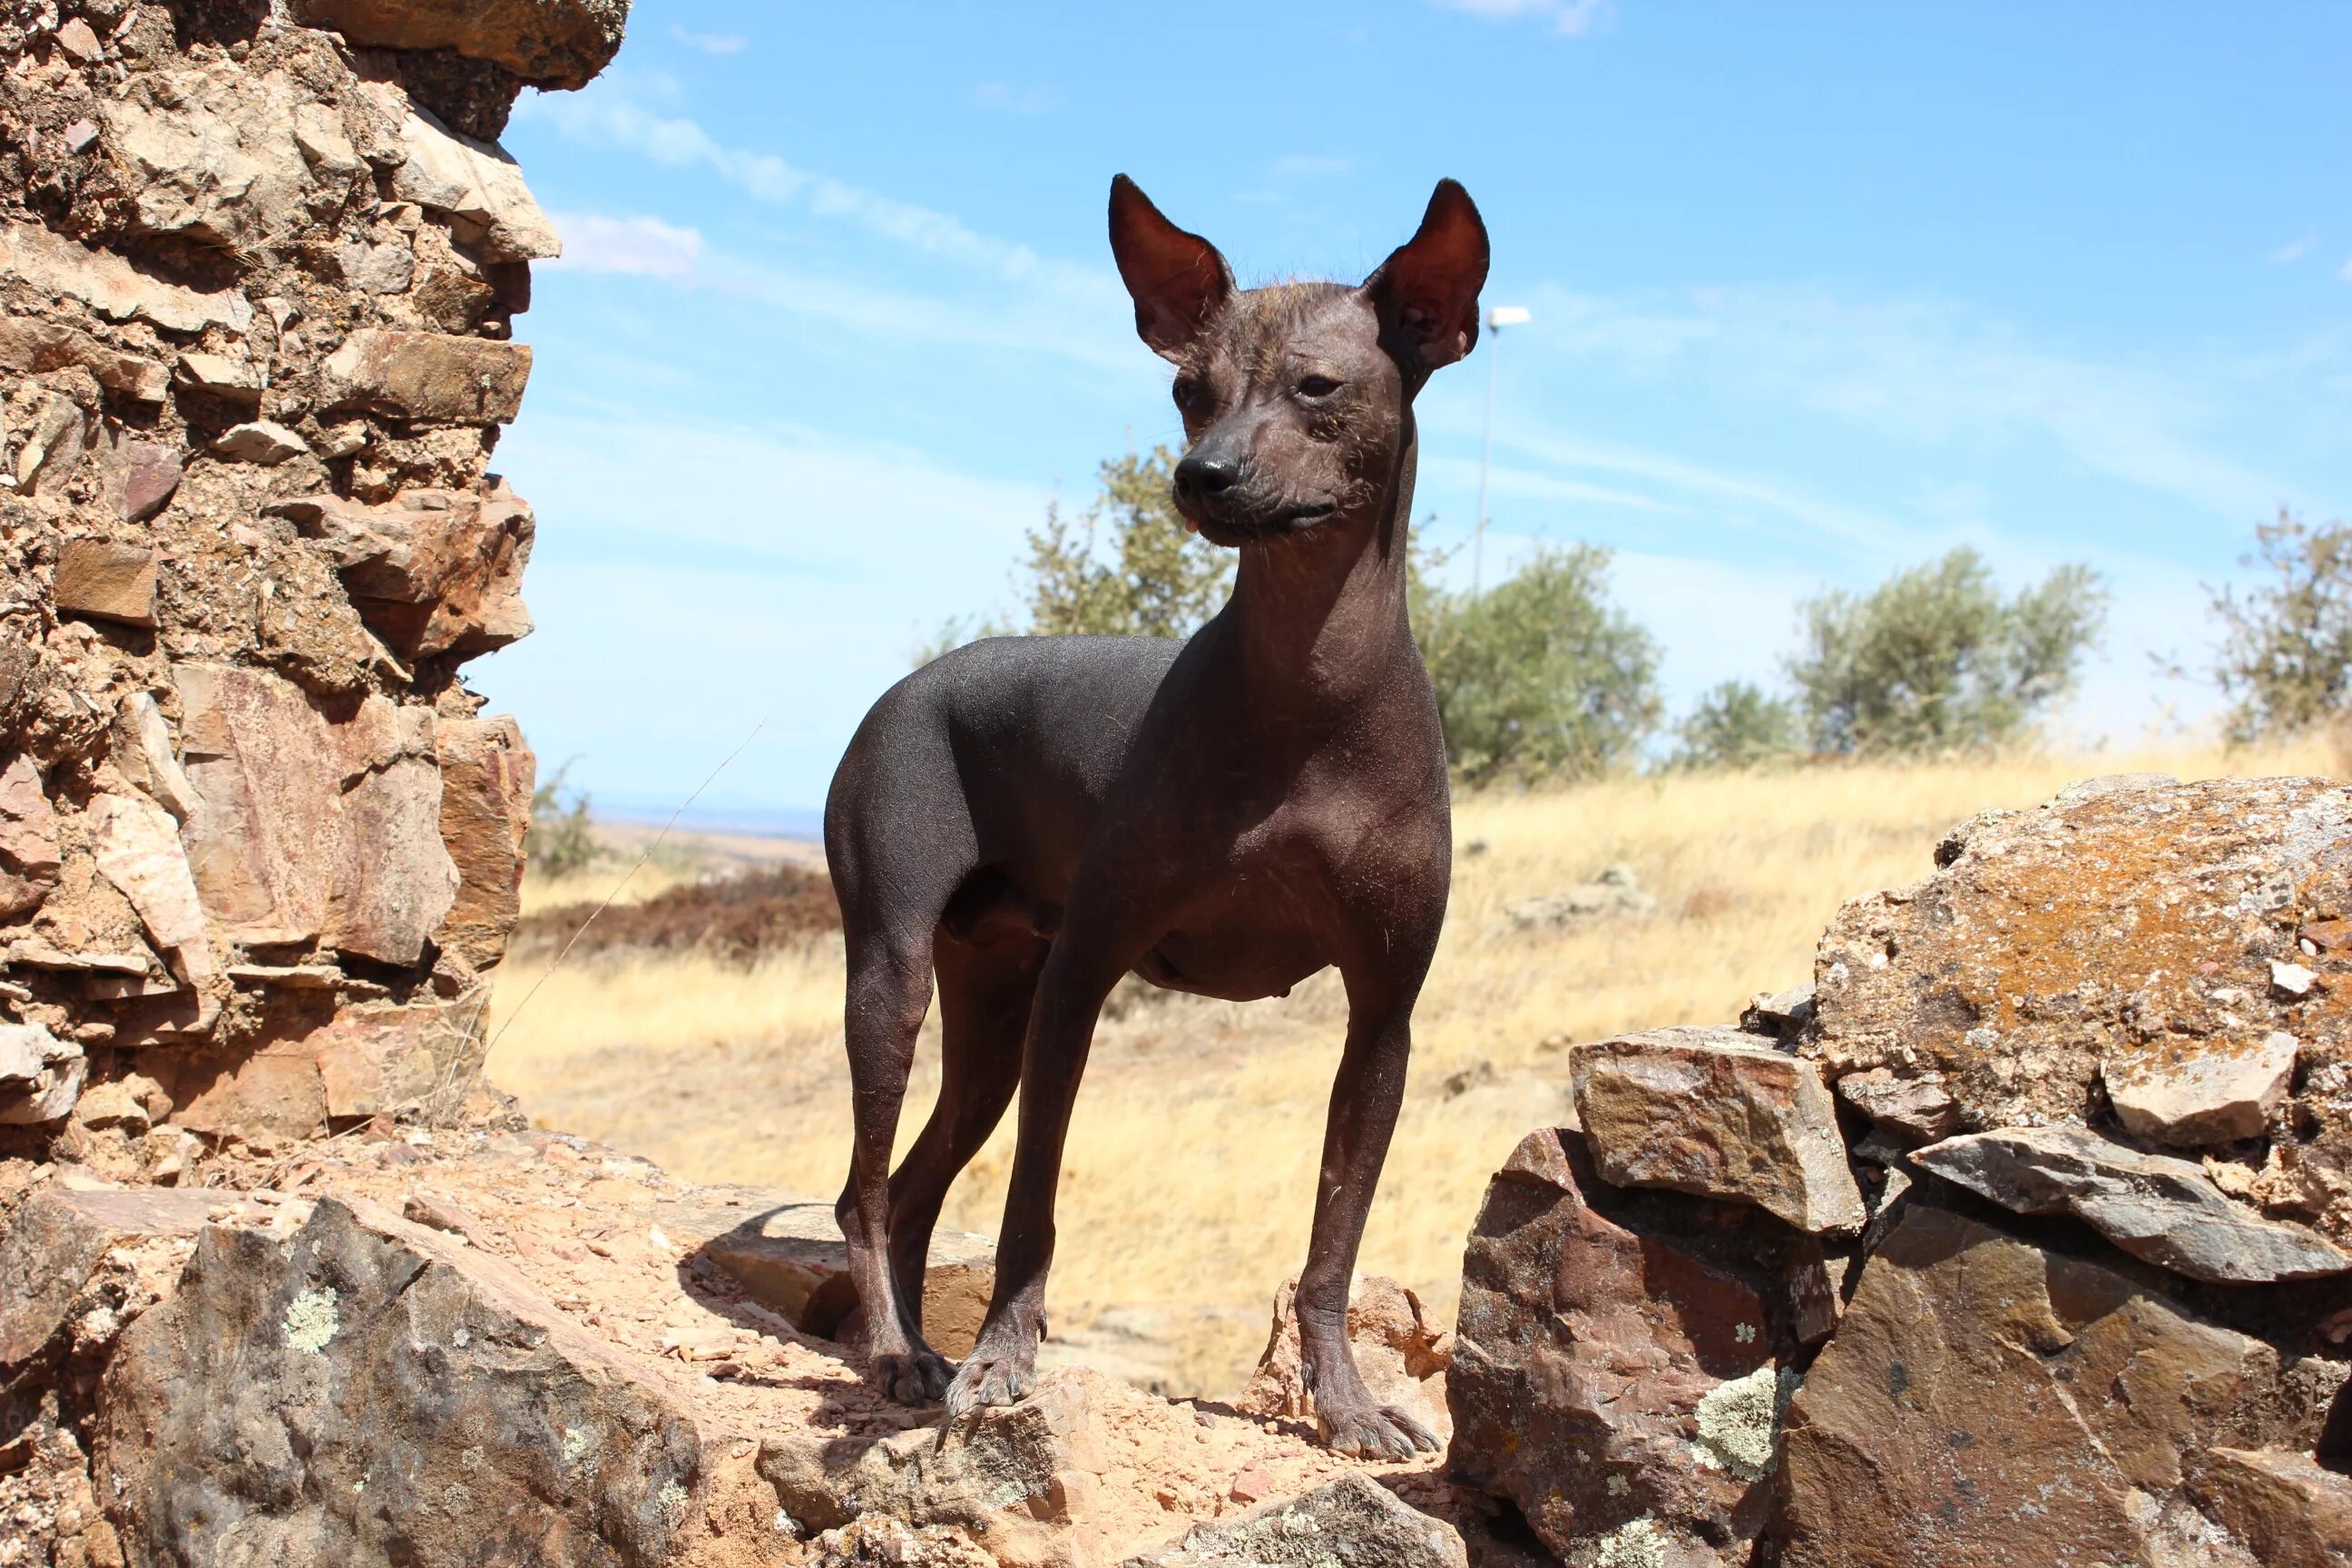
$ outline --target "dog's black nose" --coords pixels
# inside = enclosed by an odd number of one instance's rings
[[[1185,456],[1176,466],[1173,476],[1174,484],[1180,497],[1189,500],[1213,500],[1238,482],[1241,477],[1241,465],[1237,457],[1227,453],[1195,451]]]

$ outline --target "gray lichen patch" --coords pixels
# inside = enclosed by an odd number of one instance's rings
[[[1724,1383],[1700,1398],[1696,1411],[1700,1437],[1692,1447],[1693,1458],[1704,1467],[1727,1472],[1743,1480],[1756,1481],[1771,1473],[1780,1418],[1798,1382],[1794,1372],[1778,1373],[1769,1363],[1745,1376]]]
[[[320,1287],[301,1291],[289,1304],[284,1321],[284,1341],[289,1349],[314,1354],[321,1353],[340,1330],[337,1291],[331,1287]]]
[[[1593,1568],[1665,1568],[1665,1540],[1654,1520],[1645,1514],[1632,1521],[1602,1538],[1593,1560]]]

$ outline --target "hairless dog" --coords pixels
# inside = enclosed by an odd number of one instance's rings
[[[1413,1417],[1372,1397],[1353,1362],[1345,1320],[1357,1249],[1403,1095],[1412,1009],[1438,941],[1451,873],[1444,749],[1433,689],[1408,626],[1406,532],[1417,463],[1413,398],[1433,370],[1465,357],[1475,341],[1489,247],[1480,215],[1458,183],[1439,184],[1416,234],[1362,284],[1286,283],[1244,292],[1212,244],[1174,226],[1122,174],[1110,190],[1110,242],[1144,342],[1176,366],[1172,391],[1190,445],[1174,470],[1175,502],[1189,526],[1240,556],[1230,601],[1189,641],[1099,637],[991,638],[939,658],[882,696],[853,738],[827,798],[824,840],[844,916],[848,967],[845,1023],[856,1119],[853,1163],[838,1211],[869,1338],[868,1376],[894,1399],[963,1411],[1018,1400],[1033,1383],[1066,1131],[1102,1003],[1129,971],[1160,987],[1236,1000],[1274,996],[1328,965],[1340,970],[1349,1007],[1346,1040],[1330,1100],[1307,1258],[1296,1294],[1306,1376],[1325,1442],[1342,1452],[1400,1458],[1437,1443]],[[926,1251],[947,1188],[1000,1121],[1017,1086],[1022,1106],[992,1301],[973,1351],[957,1370],[929,1348],[919,1331]],[[943,1024],[939,1104],[895,1174],[887,1169],[916,1041],[936,977]]]

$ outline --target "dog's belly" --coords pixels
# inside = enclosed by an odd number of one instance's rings
[[[1239,1002],[1285,994],[1296,984],[1332,962],[1313,923],[1271,918],[1288,907],[1279,900],[1255,910],[1227,907],[1203,921],[1198,915],[1164,935],[1135,966],[1135,973],[1162,988]]]

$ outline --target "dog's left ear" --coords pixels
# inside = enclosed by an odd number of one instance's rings
[[[1423,374],[1466,357],[1479,332],[1478,298],[1490,265],[1488,234],[1475,205],[1461,184],[1449,178],[1439,181],[1416,234],[1390,256],[1361,287],[1379,312],[1383,340],[1407,368]]]
[[[1221,253],[1204,238],[1183,230],[1166,218],[1132,180],[1123,174],[1114,178],[1109,199],[1109,237],[1118,268],[1135,304],[1137,329],[1143,341],[1162,357],[1176,362],[1231,295],[1234,280]]]

